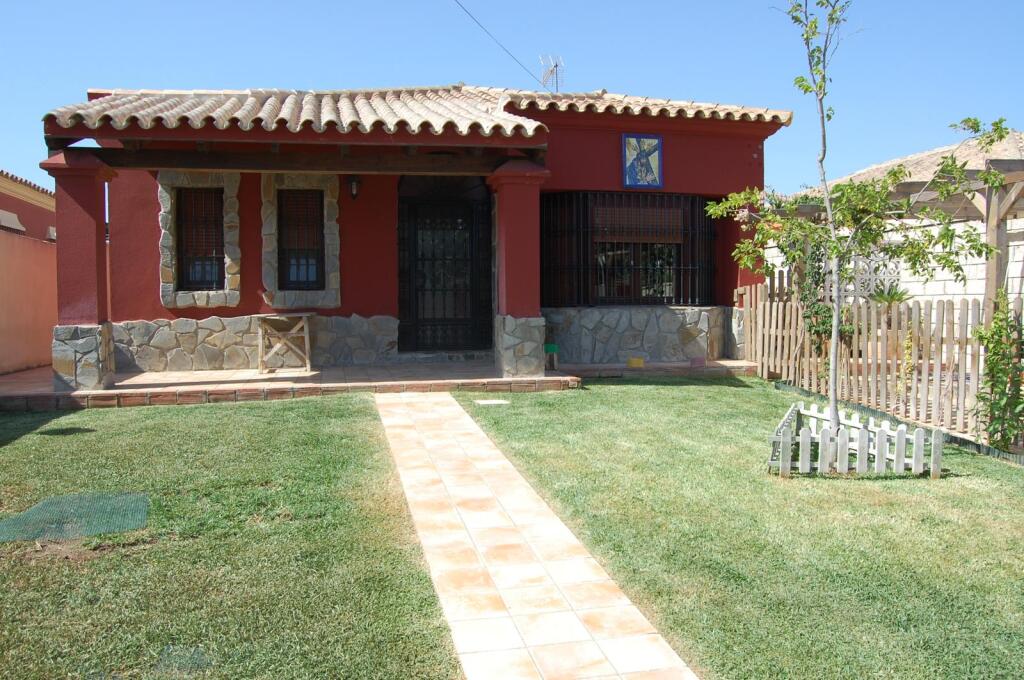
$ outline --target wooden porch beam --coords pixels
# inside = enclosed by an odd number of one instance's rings
[[[491,151],[480,155],[454,154],[372,154],[355,156],[330,153],[280,153],[274,154],[213,151],[199,153],[192,151],[146,149],[134,151],[125,149],[92,148],[88,149],[96,158],[112,168],[118,168],[253,172],[291,172],[345,174],[473,175],[489,175],[503,162],[508,160],[508,155],[500,151]]]
[[[81,141],[82,137],[56,137],[46,136],[45,141],[48,151],[60,151],[71,146],[79,141]]]

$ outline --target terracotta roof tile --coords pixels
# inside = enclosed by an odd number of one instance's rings
[[[427,131],[435,135],[452,128],[463,136],[475,131],[486,136],[494,134],[529,137],[547,128],[541,123],[509,109],[524,110],[532,104],[542,109],[606,112],[623,115],[643,115],[747,121],[766,121],[788,126],[793,115],[787,111],[609,94],[605,92],[560,94],[459,85],[454,86],[371,90],[299,91],[275,90],[220,91],[159,91],[113,90],[87,102],[56,108],[44,117],[66,128],[82,123],[93,130],[108,125],[121,130],[134,123],[147,130],[159,125],[171,129],[186,123],[197,130],[210,124],[219,129],[235,127],[248,131],[258,125],[269,131],[282,127],[295,132],[307,127],[321,133],[331,126],[344,133],[382,129],[391,134],[401,129],[417,134]]]
[[[583,93],[552,93],[510,89],[473,87],[469,89],[486,93],[494,99],[505,97],[517,108],[524,109],[532,104],[541,109],[553,109],[561,111],[573,111],[610,112],[619,114],[719,119],[726,120],[771,122],[783,125],[790,125],[793,112],[773,109],[634,96],[609,93],[603,90]]]

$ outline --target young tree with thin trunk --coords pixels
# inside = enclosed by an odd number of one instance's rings
[[[799,30],[806,54],[807,72],[794,80],[797,89],[815,99],[819,148],[816,161],[818,185],[801,195],[786,197],[755,189],[735,193],[707,207],[711,217],[736,219],[750,235],[738,244],[732,255],[742,267],[768,276],[776,270],[766,251],[777,249],[783,266],[799,272],[797,283],[804,308],[805,324],[813,336],[828,340],[828,398],[832,428],[838,427],[838,367],[846,289],[854,278],[853,263],[879,257],[900,262],[913,274],[928,279],[939,269],[949,271],[959,282],[964,280],[963,260],[968,256],[987,257],[992,250],[974,229],[957,229],[958,215],[918,199],[925,191],[900,199],[895,190],[909,175],[903,167],[896,167],[878,180],[830,184],[826,168],[829,144],[829,125],[835,113],[828,102],[831,79],[829,69],[840,41],[840,30],[846,22],[852,0],[792,0],[786,14]],[[960,193],[972,198],[974,190],[967,176],[966,165],[956,159],[957,148],[942,159],[940,166],[925,188],[944,201]],[[985,127],[977,119],[967,118],[952,127],[967,133],[986,150],[1008,134],[1002,118]],[[980,178],[987,186],[1000,187],[1004,179],[996,171],[983,172]]]

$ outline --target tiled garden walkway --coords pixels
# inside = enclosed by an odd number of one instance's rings
[[[467,679],[542,678],[690,678],[696,677],[581,544],[455,400],[447,393],[376,394],[377,404],[424,552]]]

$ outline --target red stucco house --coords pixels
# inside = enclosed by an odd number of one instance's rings
[[[42,165],[56,180],[59,277],[59,325],[54,328],[54,372],[59,383],[77,388],[104,385],[115,369],[152,371],[256,367],[254,314],[282,311],[312,311],[312,362],[317,366],[451,358],[493,353],[499,376],[543,374],[543,342],[557,343],[563,362],[616,363],[634,355],[662,361],[716,358],[730,352],[732,289],[748,281],[729,256],[738,238],[737,225],[706,218],[706,201],[763,182],[763,140],[791,121],[787,111],[624,96],[605,93],[557,94],[457,85],[372,91],[90,91],[87,102],[58,108],[44,117],[44,133],[51,155]],[[106,231],[109,235],[109,281],[105,260]],[[82,139],[96,140],[98,147],[74,146]]]

